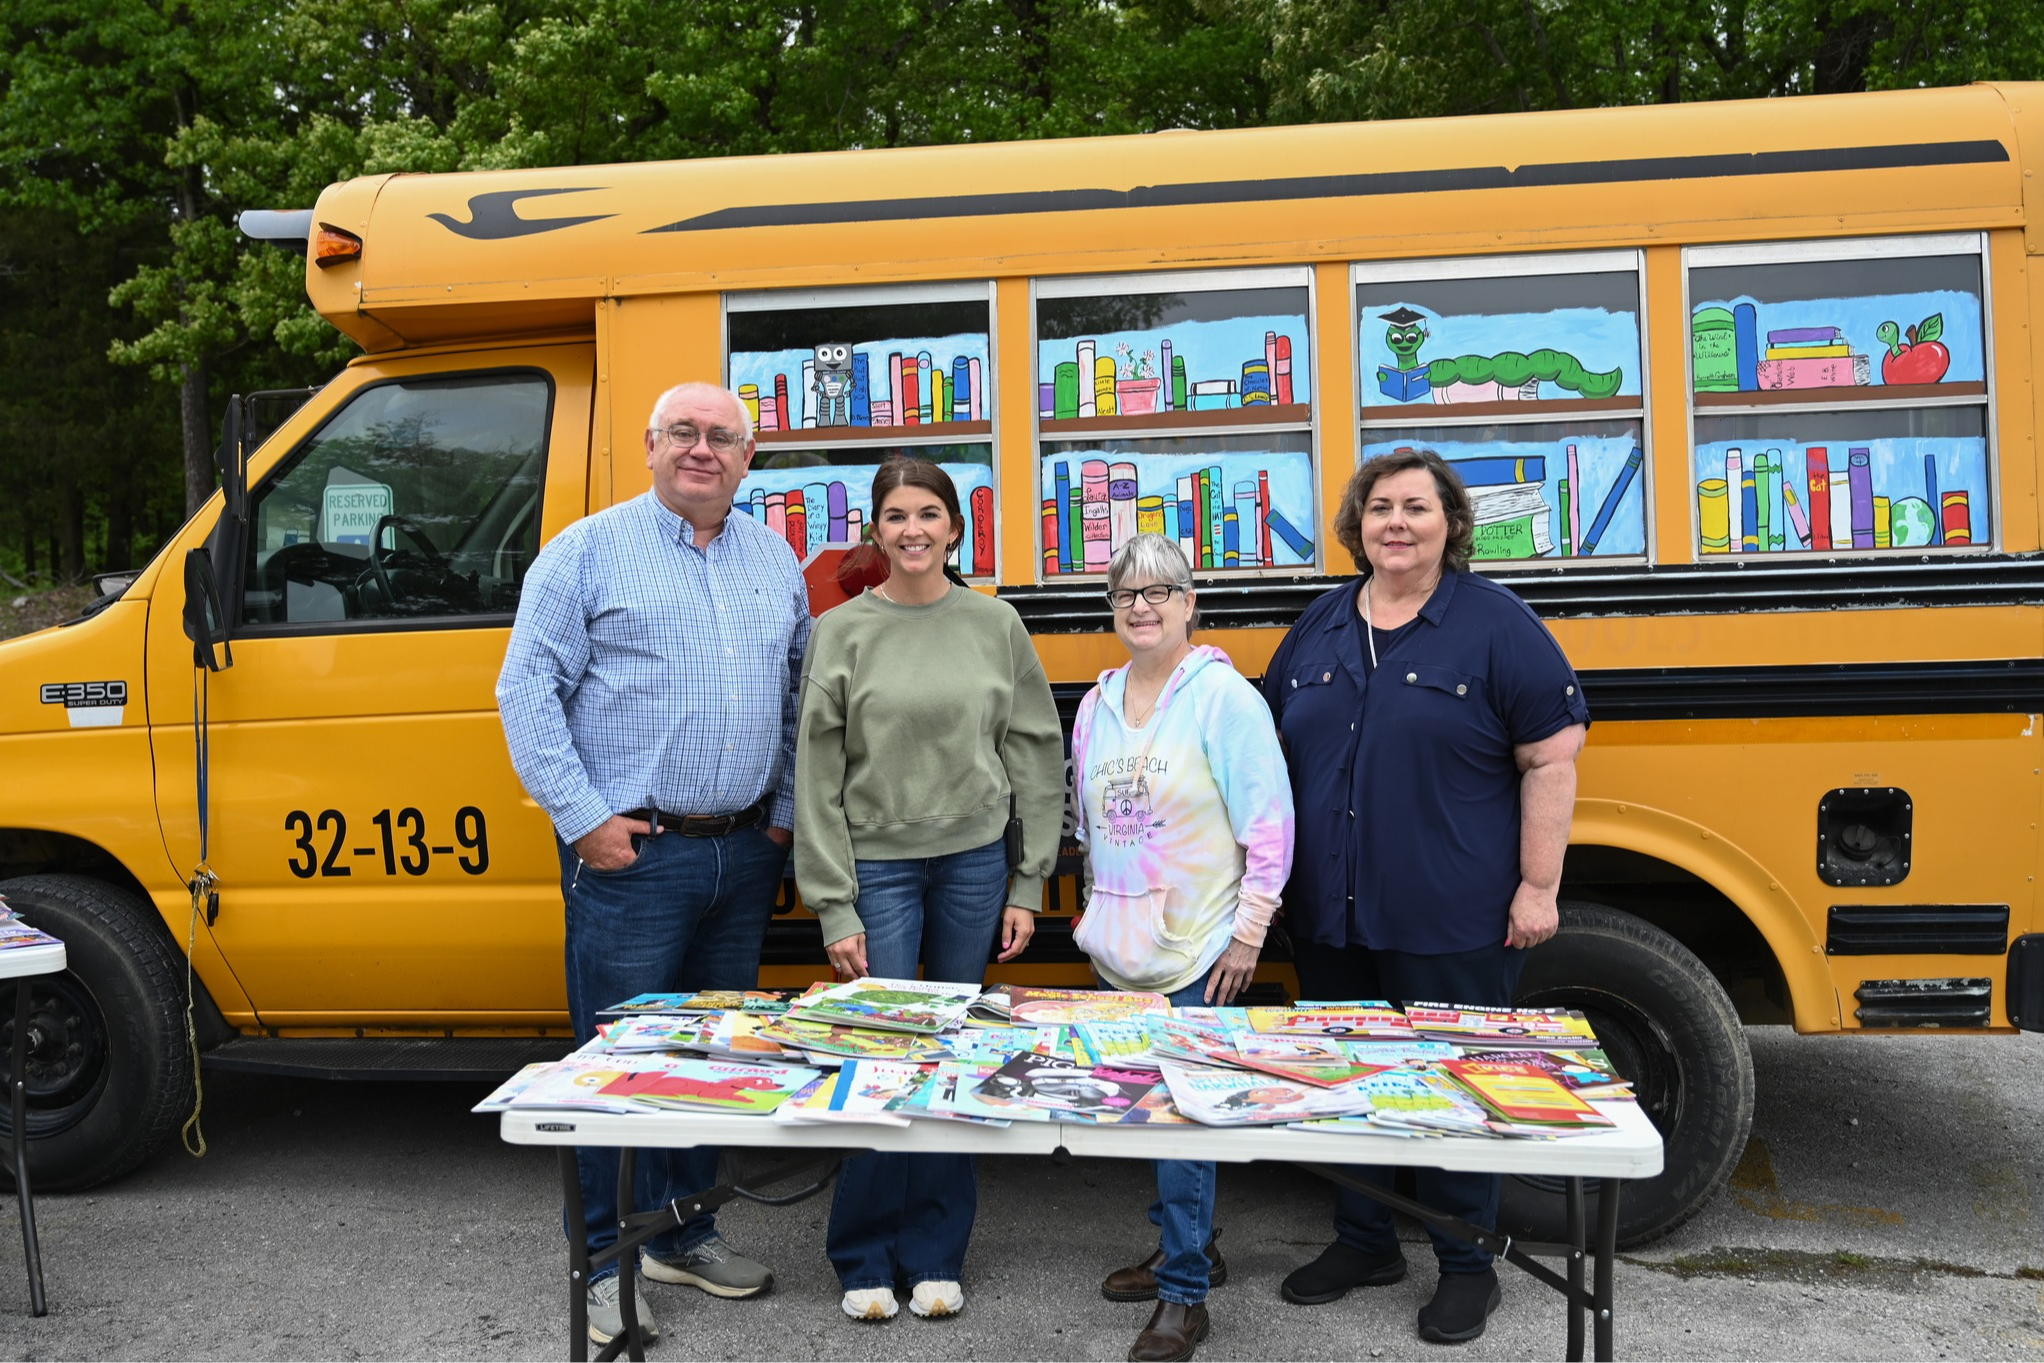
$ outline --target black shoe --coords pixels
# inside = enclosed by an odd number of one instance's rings
[[[1432,1300],[1418,1312],[1418,1335],[1425,1340],[1438,1343],[1460,1343],[1476,1339],[1485,1332],[1488,1316],[1498,1308],[1503,1297],[1495,1268],[1489,1268],[1478,1274],[1442,1274]]]
[[[1281,1288],[1282,1298],[1295,1304],[1316,1305],[1337,1301],[1353,1288],[1394,1284],[1406,1277],[1407,1265],[1402,1252],[1395,1249],[1387,1255],[1369,1255],[1338,1242],[1331,1245],[1312,1262],[1294,1271],[1284,1279]]]

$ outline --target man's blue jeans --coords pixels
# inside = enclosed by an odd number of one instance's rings
[[[842,1166],[827,1231],[827,1251],[843,1290],[907,1287],[926,1281],[958,1281],[976,1212],[976,1167],[970,1154],[871,1153],[847,1159]],[[927,859],[855,862],[859,891],[855,908],[864,928],[869,975],[885,978],[915,978],[919,959],[926,979],[982,983],[1004,908],[1009,880],[1004,844],[998,841],[981,848]]]
[[[1153,1160],[1159,1196],[1148,1211],[1150,1222],[1159,1227],[1164,1259],[1156,1273],[1159,1300],[1187,1305],[1203,1303],[1208,1295],[1210,1266],[1205,1250],[1213,1231],[1218,1166],[1211,1161]],[[1207,974],[1167,996],[1172,1007],[1206,1007]]]
[[[639,859],[620,871],[604,873],[582,865],[571,847],[557,839],[566,917],[566,982],[571,1019],[578,1045],[595,1035],[597,1011],[640,993],[755,988],[764,934],[780,885],[787,854],[756,825],[719,838],[688,838],[672,831],[637,839]],[[635,1208],[647,1211],[716,1186],[720,1151],[714,1147],[682,1150],[643,1150],[636,1159]],[[576,1148],[589,1251],[593,1254],[616,1244],[618,1153],[611,1146]],[[670,1259],[710,1238],[715,1229],[713,1214],[702,1214],[648,1242],[651,1252]],[[592,1274],[592,1281],[617,1270],[614,1264]]]

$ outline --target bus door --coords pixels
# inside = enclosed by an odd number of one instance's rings
[[[239,575],[224,572],[234,665],[209,677],[210,863],[221,879],[214,939],[267,1027],[357,1024],[531,1025],[562,1009],[558,870],[549,823],[524,793],[509,762],[493,695],[524,576],[543,538],[584,513],[594,353],[585,343],[356,364],[284,428],[250,470],[246,548]],[[152,611],[150,678],[159,807],[167,851],[182,873],[198,861],[191,652],[175,608]]]

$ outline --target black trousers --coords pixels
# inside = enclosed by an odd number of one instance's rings
[[[1300,942],[1294,955],[1302,999],[1331,1001],[1381,999],[1400,1005],[1414,1001],[1499,1006],[1510,1004],[1527,953],[1501,945],[1448,955],[1422,955],[1357,947],[1334,947]],[[1502,1176],[1421,1168],[1413,1170],[1416,1199],[1425,1205],[1494,1230],[1502,1186]],[[1334,1220],[1337,1241],[1369,1255],[1388,1255],[1398,1247],[1392,1210],[1368,1196],[1340,1187],[1336,1188]],[[1428,1227],[1442,1274],[1479,1274],[1491,1265],[1492,1255],[1472,1245],[1444,1236]],[[1388,1188],[1394,1171],[1380,1166],[1356,1166],[1349,1171],[1359,1179]]]

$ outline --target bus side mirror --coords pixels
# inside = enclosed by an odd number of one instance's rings
[[[183,611],[184,632],[194,641],[194,662],[210,671],[221,671],[233,665],[224,613],[210,557],[205,549],[196,547],[187,551],[184,568],[186,594]]]
[[[245,523],[247,516],[247,497],[246,474],[242,445],[242,398],[237,394],[230,397],[223,422],[221,443],[216,450],[215,458],[225,496],[227,517],[238,523]]]

